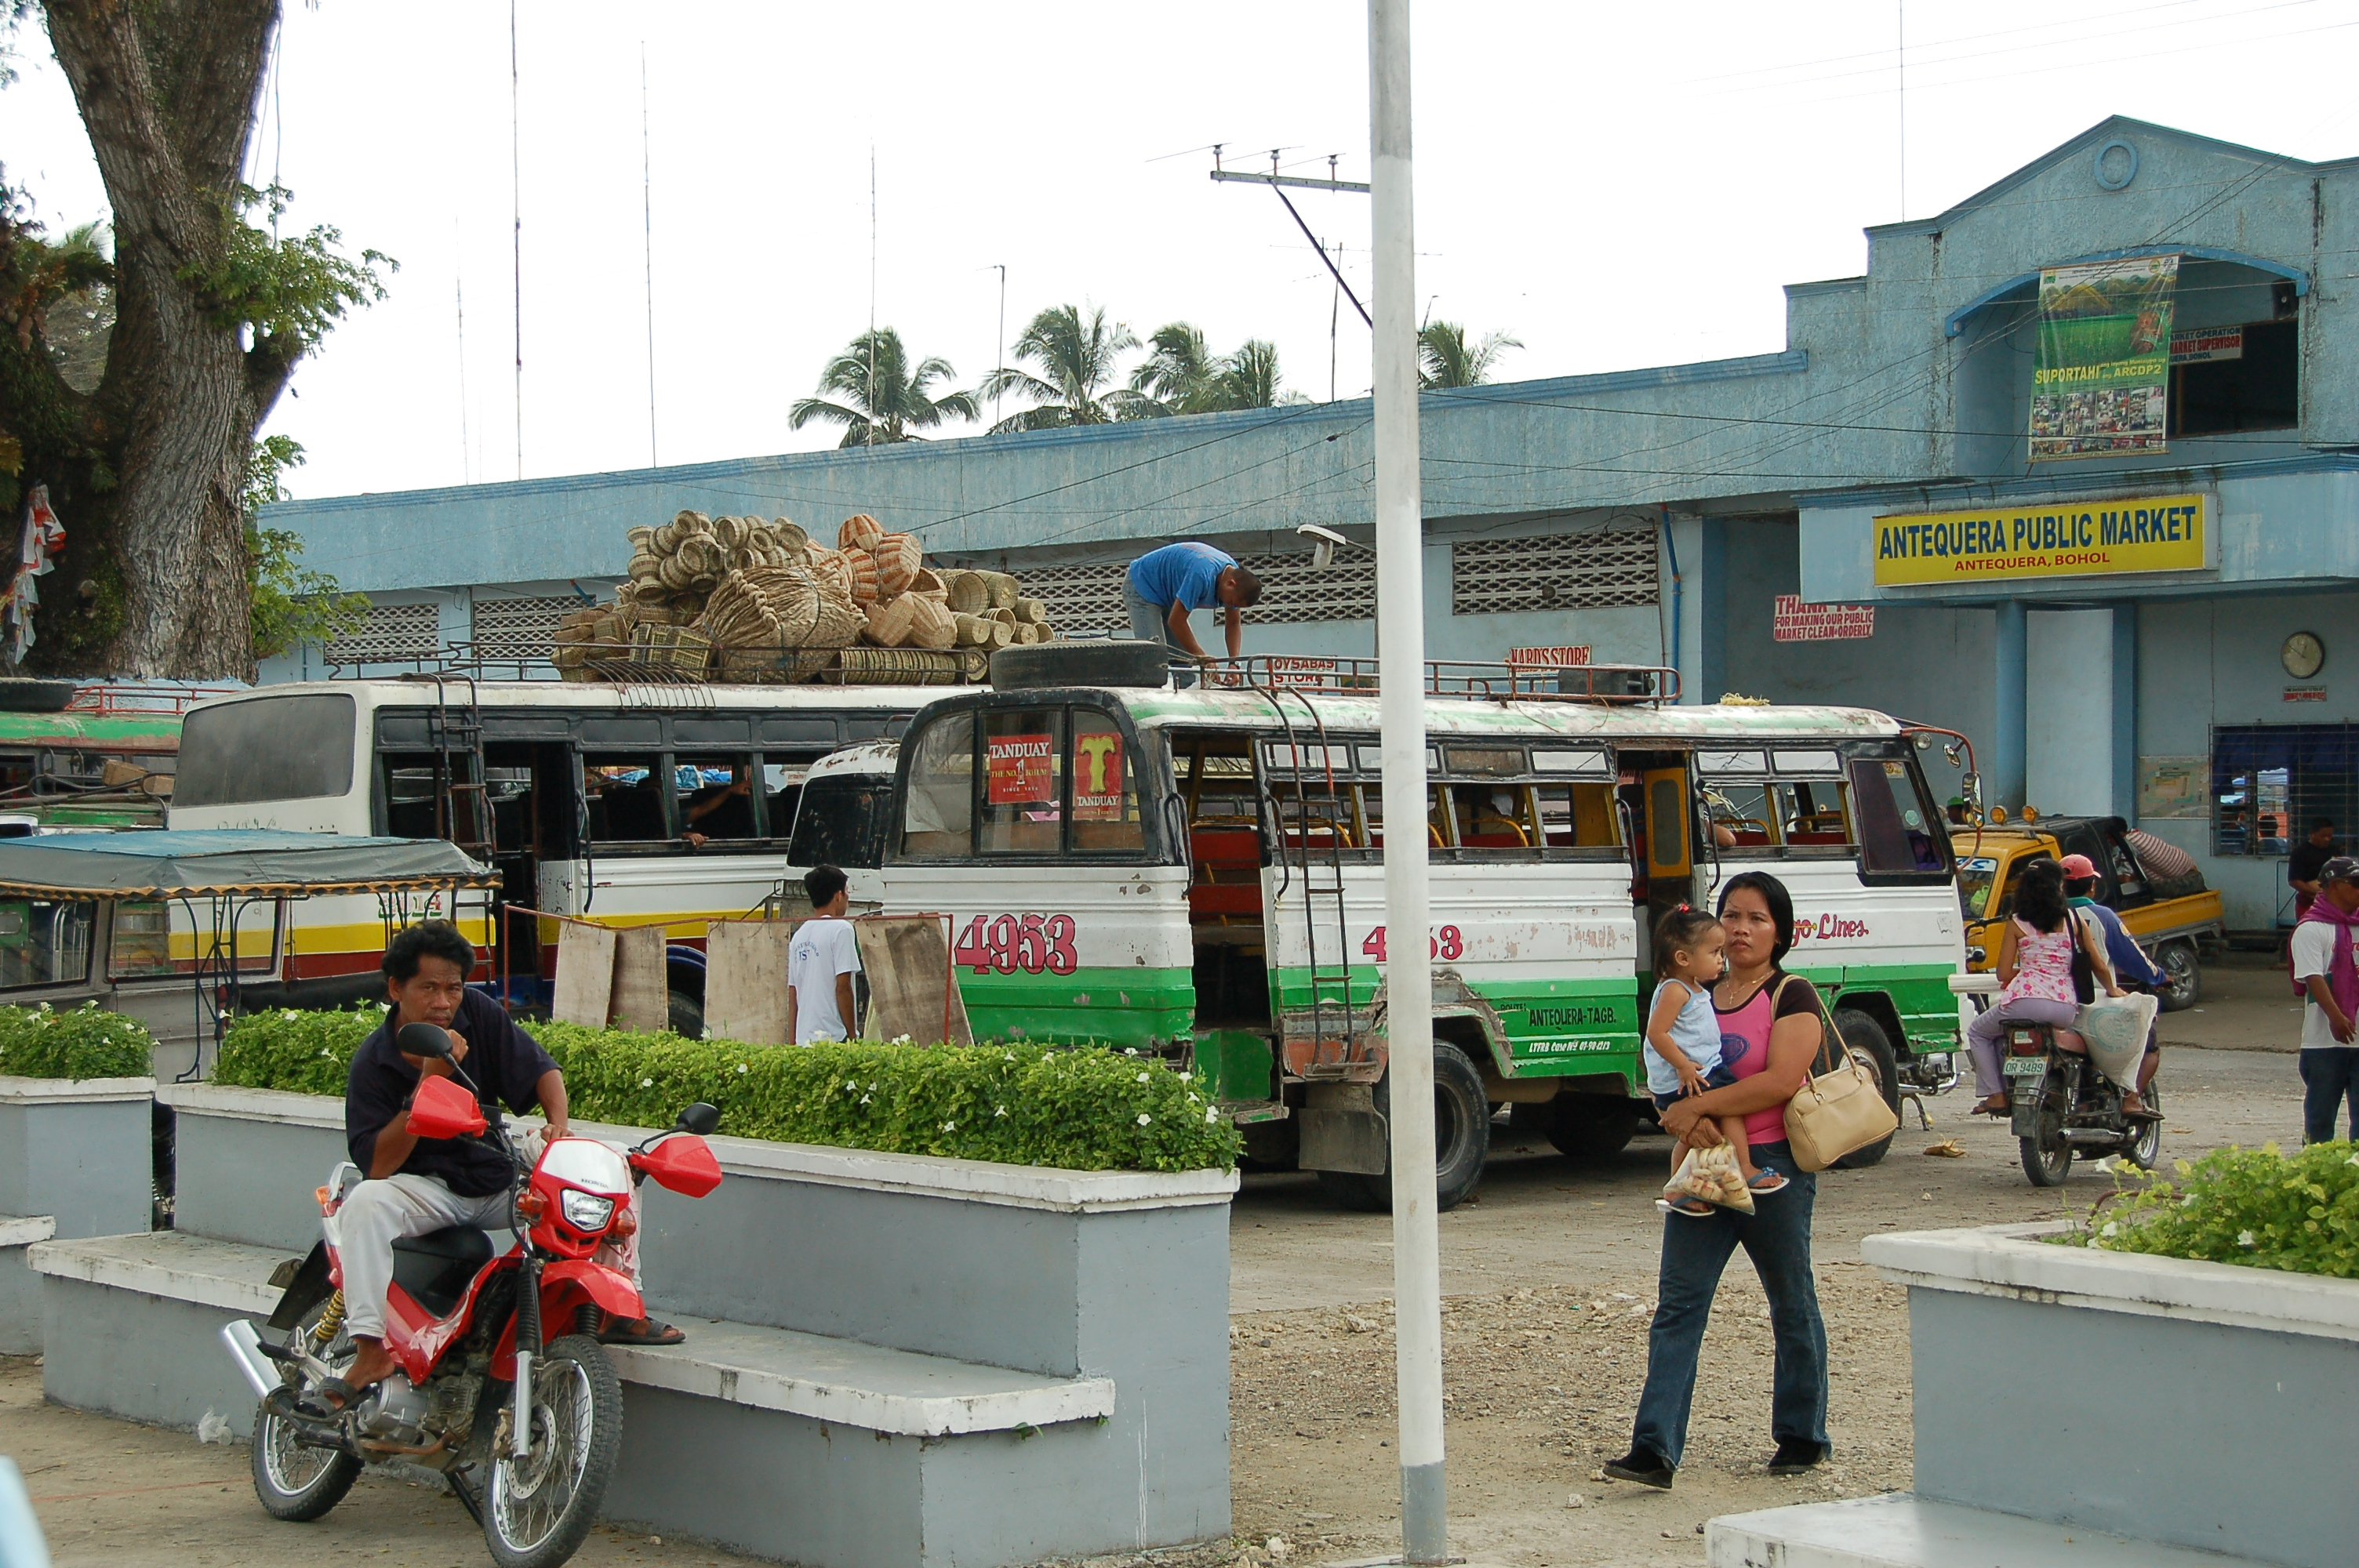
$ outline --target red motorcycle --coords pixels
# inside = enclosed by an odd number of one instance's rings
[[[630,1278],[591,1257],[624,1220],[633,1187],[644,1178],[694,1198],[711,1194],[723,1175],[705,1137],[718,1125],[718,1109],[701,1102],[626,1155],[589,1138],[551,1139],[535,1162],[450,1077],[422,1078],[407,1125],[421,1138],[484,1137],[509,1157],[512,1247],[497,1258],[484,1230],[457,1227],[397,1241],[385,1340],[399,1368],[339,1411],[316,1399],[318,1387],[350,1365],[337,1214],[359,1170],[342,1162],[319,1191],[324,1241],[273,1279],[286,1292],[266,1325],[286,1336],[274,1344],[243,1318],[225,1326],[222,1336],[259,1400],[251,1454],[256,1496],[274,1519],[316,1520],[342,1500],[364,1465],[400,1461],[438,1470],[483,1530],[493,1559],[506,1568],[552,1568],[570,1560],[593,1524],[621,1447],[622,1404],[618,1379],[595,1334],[603,1314],[627,1319],[645,1315]],[[447,1058],[451,1048],[442,1029],[417,1023],[401,1030],[398,1046],[411,1055]],[[487,1467],[481,1490],[468,1476]]]

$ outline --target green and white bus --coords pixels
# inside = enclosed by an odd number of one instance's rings
[[[1375,681],[1335,660],[1253,660],[1207,688],[1071,684],[948,696],[918,713],[900,748],[882,871],[887,908],[949,914],[964,1000],[977,1035],[1106,1043],[1186,1062],[1244,1129],[1250,1158],[1312,1170],[1343,1203],[1386,1205],[1384,993],[1383,814]],[[1424,835],[1430,860],[1440,1188],[1445,1207],[1473,1188],[1501,1107],[1571,1154],[1619,1151],[1648,1116],[1639,1044],[1654,918],[1681,902],[1708,907],[1723,879],[1747,868],[1773,871],[1793,892],[1799,931],[1790,967],[1825,987],[1847,1045],[1880,1076],[1891,1099],[1953,1086],[1962,938],[1950,846],[1907,728],[1882,713],[1836,707],[1675,706],[1645,697],[1560,696],[1556,676],[1505,672],[1429,682]],[[1579,690],[1657,692],[1677,679],[1670,671],[1581,672]]]

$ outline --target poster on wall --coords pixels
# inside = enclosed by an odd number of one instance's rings
[[[2137,759],[2138,816],[2142,819],[2174,818],[2205,818],[2209,814],[2210,759],[2201,756],[2147,755]]]
[[[1077,730],[1074,740],[1075,769],[1073,816],[1077,821],[1123,821],[1125,803],[1121,738],[1117,732]]]
[[[2167,254],[2043,268],[2039,281],[2038,348],[2030,402],[2029,459],[2041,461],[2165,450],[2176,277],[2180,256]]]

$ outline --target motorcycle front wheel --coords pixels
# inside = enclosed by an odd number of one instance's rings
[[[530,1452],[521,1459],[502,1452],[494,1454],[482,1520],[490,1554],[504,1568],[555,1568],[571,1559],[594,1523],[620,1453],[623,1409],[618,1379],[601,1345],[587,1336],[568,1336],[549,1343],[533,1362]]]

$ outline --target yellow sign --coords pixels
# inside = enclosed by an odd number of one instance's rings
[[[2055,502],[1981,511],[1876,516],[1874,581],[1880,586],[1966,583],[1984,579],[2198,570],[2208,567],[2208,498],[2200,492],[2114,500]]]

